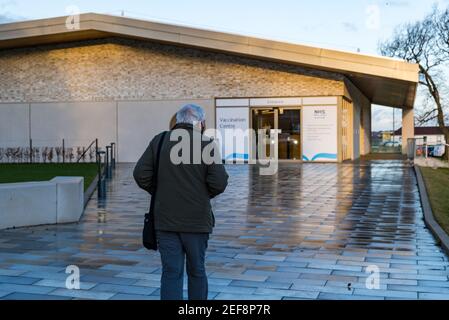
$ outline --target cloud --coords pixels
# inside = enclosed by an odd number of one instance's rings
[[[386,1],[385,4],[386,6],[395,7],[405,7],[410,6],[410,5],[409,1],[403,0],[394,0],[390,1]]]
[[[9,6],[13,6],[16,5],[16,1],[14,0],[10,0],[8,1],[4,1],[0,2],[0,10],[2,10]]]
[[[2,23],[6,23],[11,22],[16,20],[18,20],[13,17],[13,16],[6,14],[4,14],[0,13],[0,24]]]
[[[376,105],[373,105],[372,110],[372,131],[387,130],[393,130],[393,108]],[[402,115],[400,110],[396,109],[395,114],[395,123],[394,128],[397,129],[401,127],[402,121]]]
[[[358,30],[358,28],[354,23],[350,22],[343,22],[342,25],[345,30],[345,31],[352,32],[357,32]]]
[[[0,24],[3,23],[7,23],[16,21],[21,20],[26,20],[25,17],[19,16],[15,14],[11,13],[12,7],[16,6],[16,1],[12,0],[8,0],[10,1],[4,1],[0,2]]]

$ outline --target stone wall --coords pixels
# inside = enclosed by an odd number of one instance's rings
[[[217,97],[315,96],[340,95],[344,93],[343,76],[333,73],[306,69],[301,67],[206,51],[144,41],[111,38],[81,42],[6,50],[0,51],[0,102],[100,101],[123,100],[194,99],[209,99]]]

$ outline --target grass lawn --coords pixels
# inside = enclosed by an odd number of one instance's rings
[[[420,167],[424,180],[431,205],[434,216],[437,221],[444,230],[449,234],[449,168],[444,168],[434,169],[427,167]]]
[[[54,164],[27,164],[0,164],[0,183],[26,182],[27,181],[46,181],[50,180],[56,176],[84,176],[84,190],[86,190],[97,174],[97,167],[95,163],[76,163]]]

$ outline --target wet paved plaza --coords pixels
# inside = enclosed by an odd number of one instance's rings
[[[216,227],[209,243],[207,258],[207,271],[209,275],[209,298],[215,299],[449,299],[449,261],[424,225],[419,195],[413,169],[401,161],[372,161],[359,163],[331,164],[305,164],[289,163],[281,164],[277,176],[260,176],[257,167],[245,165],[227,165],[230,181],[227,191],[213,202],[216,219]],[[158,299],[161,268],[158,253],[148,251],[142,248],[140,239],[144,213],[150,202],[145,192],[138,189],[132,177],[132,165],[122,164],[117,168],[113,181],[108,183],[107,201],[99,203],[94,194],[80,223],[55,226],[46,226],[0,231],[0,299]],[[68,275],[64,272],[69,264],[79,266],[81,275],[81,290],[69,290],[64,287]],[[374,265],[380,270],[379,290],[366,288],[367,268]]]

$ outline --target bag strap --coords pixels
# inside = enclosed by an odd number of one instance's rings
[[[158,185],[157,184],[158,172],[159,168],[160,156],[161,151],[165,136],[166,136],[167,132],[168,131],[164,131],[162,134],[162,135],[158,144],[158,146],[155,160],[154,167],[153,178],[154,186]]]
[[[155,202],[155,198],[157,189],[157,184],[158,176],[160,155],[165,136],[166,136],[167,132],[168,131],[163,131],[162,135],[158,144],[156,156],[154,164],[153,177],[152,176],[153,190],[154,190],[152,195],[151,198],[150,208],[150,212],[153,212]]]

